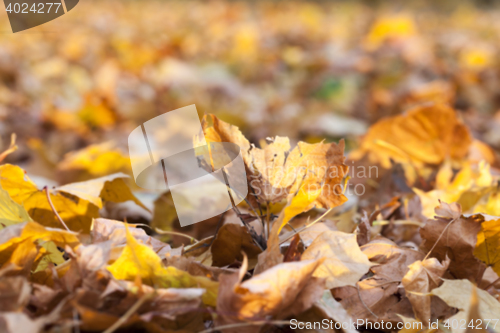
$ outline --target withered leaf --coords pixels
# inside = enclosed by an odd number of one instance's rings
[[[305,251],[302,255],[302,260],[326,258],[314,273],[315,277],[326,278],[326,288],[329,289],[349,285],[354,286],[363,275],[367,273],[370,268],[373,264],[369,261],[367,257],[360,249],[356,240],[356,235],[344,233],[339,231],[325,231],[319,235]]]

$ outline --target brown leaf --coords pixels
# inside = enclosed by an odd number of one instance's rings
[[[237,261],[241,262],[243,259],[242,251],[252,260],[256,261],[258,254],[262,252],[259,247],[255,245],[251,236],[247,231],[246,227],[234,224],[224,224],[220,229],[211,247],[212,257],[212,262],[213,266],[221,267],[229,265]]]
[[[246,271],[245,263],[238,274],[226,275],[220,275],[220,288],[217,300],[217,311],[221,316],[217,318],[219,325],[244,321],[259,320],[270,317],[279,319],[298,314],[310,308],[316,300],[320,298],[323,292],[324,283],[322,279],[314,278],[313,274],[317,267],[322,263],[323,259],[297,262],[283,263],[267,270],[263,273],[256,275],[244,282],[240,282],[243,275]],[[238,332],[255,332],[255,327],[238,329]]]
[[[421,260],[425,257],[423,253],[410,249],[411,248],[400,247],[388,239],[382,237],[378,237],[367,244],[361,247],[361,249],[365,255],[369,258],[371,262],[378,264],[370,269],[373,273],[390,281],[401,281],[407,272],[408,270],[408,266],[418,260]]]
[[[441,263],[435,258],[431,258],[421,261],[416,261],[409,266],[409,270],[403,278],[402,283],[406,291],[406,295],[412,304],[415,313],[415,317],[422,322],[425,323],[429,322],[431,318],[431,296],[427,294],[433,289],[439,286],[442,278],[450,262],[449,259]]]
[[[392,322],[394,327],[401,319],[395,314],[402,314],[409,317],[412,316],[412,312],[411,305],[406,297],[405,299],[398,289],[399,281],[391,281],[384,278],[375,276],[358,282],[356,287],[348,286],[332,289],[332,296],[341,303],[343,307],[355,321],[358,319],[374,322],[388,321]]]
[[[433,220],[428,220],[420,230],[420,234],[423,240],[420,247],[425,253],[430,252],[429,256],[434,257],[441,261],[446,260],[448,256],[451,261],[449,266],[449,270],[452,275],[457,278],[465,278],[474,281],[480,281],[482,275],[486,269],[486,265],[477,259],[473,253],[476,245],[478,232],[481,230],[481,223],[485,218],[479,215],[467,217],[459,216],[455,208],[452,209],[442,208],[451,206],[442,203],[436,211],[446,216],[442,217],[438,216]]]

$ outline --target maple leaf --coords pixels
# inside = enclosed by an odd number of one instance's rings
[[[202,122],[205,138],[209,142],[231,142],[237,144],[241,149],[241,153],[246,166],[248,183],[262,203],[274,203],[286,198],[290,194],[295,194],[301,187],[307,194],[316,195],[317,191],[321,189],[321,193],[309,206],[309,210],[315,206],[319,208],[331,208],[344,203],[347,199],[342,192],[341,183],[349,168],[344,164],[344,140],[340,140],[339,144],[332,143],[328,144],[324,143],[310,144],[300,141],[292,151],[287,137],[278,137],[262,149],[252,146],[237,127],[223,122],[213,115],[206,115]]]
[[[431,298],[428,294],[431,290],[437,287],[441,283],[441,279],[448,267],[450,261],[449,259],[441,263],[435,258],[430,258],[422,261],[417,261],[408,266],[409,270],[403,278],[402,283],[407,293],[408,298],[412,304],[415,313],[415,317],[425,324],[431,320]]]
[[[255,260],[257,256],[261,251],[254,243],[252,238],[245,227],[234,224],[224,224],[219,231],[211,247],[212,259],[212,265],[215,266],[220,267],[232,264],[236,261],[243,261],[242,251],[251,258]]]
[[[57,188],[57,190],[74,195],[78,197],[86,200],[101,208],[103,207],[103,202],[114,202],[119,203],[121,202],[132,201],[149,212],[149,209],[140,201],[134,196],[129,187],[125,183],[124,179],[129,178],[128,175],[121,173],[114,174],[82,182],[78,182],[64,185]]]
[[[418,251],[408,248],[398,246],[397,244],[388,239],[379,236],[361,247],[361,249],[371,262],[378,264],[375,266],[369,269],[378,276],[386,279],[389,281],[401,281],[408,271],[411,264],[424,258],[424,254]]]
[[[475,257],[473,253],[476,246],[478,232],[481,230],[481,224],[484,220],[484,217],[480,215],[474,215],[470,217],[466,217],[462,215],[460,206],[456,204],[452,206],[442,202],[436,209],[436,214],[442,215],[433,220],[428,220],[420,230],[420,234],[423,240],[420,246],[422,250],[430,256],[443,261],[449,257],[451,261],[449,265],[449,270],[452,275],[457,278],[466,278],[473,281],[480,279],[485,270],[486,266]]]
[[[450,163],[445,163],[440,169],[436,178],[436,189],[426,192],[416,188],[412,189],[419,197],[423,206],[423,215],[431,219],[434,215],[434,207],[438,205],[440,201],[445,202],[456,202],[460,204],[464,212],[477,213],[490,213],[490,209],[485,210],[479,203],[482,203],[481,199],[493,191],[493,178],[490,171],[490,166],[483,161],[476,165],[472,163],[464,163],[461,169],[452,180],[453,173]],[[495,209],[490,206],[486,207]]]

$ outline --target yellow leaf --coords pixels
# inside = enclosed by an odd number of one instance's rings
[[[0,184],[3,189],[7,191],[13,200],[18,204],[22,204],[32,219],[46,226],[60,228],[61,224],[52,210],[44,190],[39,190],[34,182],[25,174],[24,170],[17,166],[8,164],[0,166]],[[56,210],[71,230],[80,231],[85,233],[89,232],[92,219],[99,216],[98,212],[99,208],[90,202],[72,194],[61,191],[56,188],[49,191],[51,200]]]
[[[1,188],[0,189],[0,229],[4,228],[3,227],[18,223],[32,221],[29,215],[22,205],[18,204],[10,197],[8,192]]]
[[[499,250],[500,246],[500,218],[495,220],[485,221],[481,224],[481,229],[477,235],[477,241],[476,246],[474,250],[474,255],[489,266],[491,266],[496,273],[500,275],[500,254]]]
[[[58,229],[47,228],[35,222],[27,222],[10,226],[5,228],[0,231],[0,265],[2,268],[7,266],[12,263],[19,269],[30,271],[34,260],[38,252],[38,242],[43,241],[48,242],[52,242],[57,246],[64,248],[67,245],[75,249],[80,243],[76,233],[70,232],[64,230]]]
[[[415,193],[420,197],[423,208],[423,215],[431,219],[434,215],[434,207],[439,206],[439,199],[443,202],[456,202],[460,204],[464,212],[475,213],[487,213],[493,215],[499,214],[493,214],[495,202],[491,202],[488,206],[488,212],[485,211],[484,202],[484,197],[493,190],[493,178],[490,171],[490,166],[483,161],[477,165],[467,162],[462,165],[462,169],[456,174],[455,178],[451,181],[451,173],[450,166],[446,163],[439,171],[437,177],[437,185],[435,190],[427,192],[414,188]]]
[[[108,268],[115,278],[132,281],[139,277],[147,284],[152,286],[164,288],[187,288],[196,287],[205,288],[206,292],[202,297],[203,302],[208,305],[215,306],[218,287],[218,283],[207,278],[198,276],[193,276],[188,273],[171,266],[169,267],[164,267],[161,259],[153,249],[145,245],[138,242],[131,234],[127,227],[127,244],[119,258],[112,264]]]
[[[385,168],[389,168],[392,160],[403,163],[410,161],[418,167],[428,164],[435,165],[440,164],[447,159],[458,160],[464,159],[468,153],[472,140],[471,135],[467,127],[458,119],[455,111],[449,107],[440,104],[436,105],[416,107],[405,114],[382,119],[371,127],[363,139],[361,146],[351,155],[356,159],[367,156],[371,162],[380,164]]]
[[[283,218],[277,221],[281,221],[280,228],[278,234],[284,226],[294,217],[312,208],[316,200],[321,193],[321,189],[320,188],[310,191],[307,190],[303,187],[301,187],[297,194],[292,199],[289,205],[285,207],[282,213],[283,214]]]
[[[82,182],[72,183],[58,187],[57,190],[71,194],[88,201],[102,209],[103,201],[118,202],[133,201],[138,205],[147,210],[150,210],[140,202],[133,194],[128,186],[124,183],[124,178],[129,178],[129,176],[123,173],[114,174]]]
[[[114,147],[113,142],[106,142],[98,145],[91,145],[83,149],[73,152],[67,154],[62,162],[58,165],[58,169],[65,173],[74,173],[77,177],[71,179],[86,180],[119,172],[126,172],[130,170],[130,161],[128,157],[124,156],[122,152]]]
[[[40,249],[39,256],[41,255],[41,259],[36,268],[33,272],[43,271],[48,267],[49,263],[53,263],[59,265],[65,262],[62,254],[59,250],[54,242],[50,241],[48,242],[44,242],[41,244],[42,248]]]
[[[365,42],[369,48],[378,48],[386,40],[390,38],[395,38],[406,39],[415,35],[416,35],[416,30],[415,25],[411,17],[403,14],[395,15],[382,17],[375,22],[367,36]]]

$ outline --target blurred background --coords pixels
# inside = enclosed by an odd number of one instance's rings
[[[47,24],[12,35],[5,11],[0,16],[0,122],[1,151],[7,149],[15,132],[19,149],[5,160],[20,165],[38,182],[59,184],[90,179],[120,171],[131,173],[127,150],[127,137],[131,130],[148,119],[186,105],[195,104],[200,114],[211,113],[237,126],[254,143],[276,135],[290,137],[293,143],[301,140],[309,142],[346,140],[346,152],[354,149],[370,125],[385,116],[399,114],[413,106],[433,102],[445,102],[456,108],[474,136],[496,149],[500,148],[500,19],[500,9],[495,1],[143,1],[81,0],[76,9]]]

